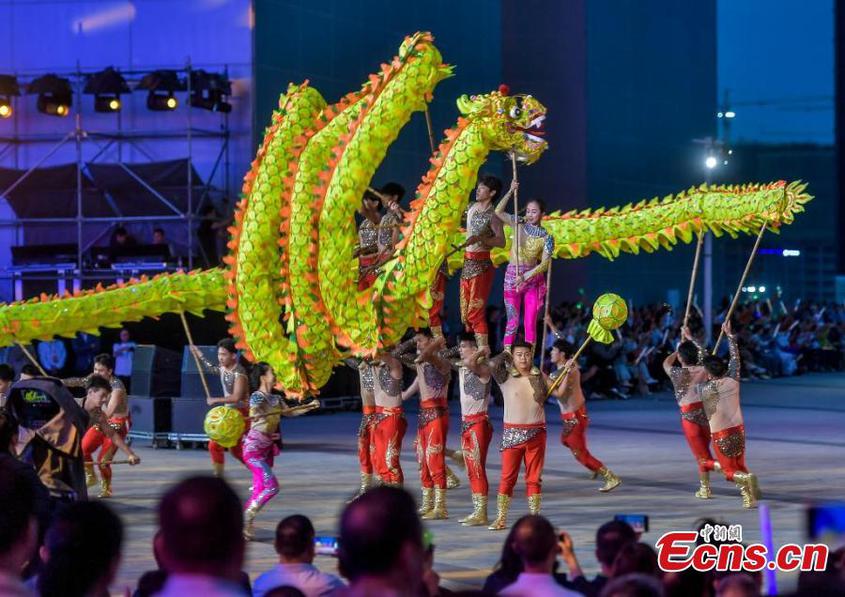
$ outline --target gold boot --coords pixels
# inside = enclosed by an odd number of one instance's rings
[[[756,476],[750,473],[738,472],[734,474],[733,479],[740,491],[744,508],[756,508],[759,491],[757,487],[757,483]]]
[[[700,485],[699,489],[695,493],[695,497],[702,499],[712,499],[712,493],[710,483],[709,472],[705,471],[700,473]]]
[[[505,494],[497,494],[497,517],[494,521],[488,528],[490,530],[504,530],[508,528],[507,521],[507,517],[512,497]]]
[[[244,513],[244,525],[243,536],[247,541],[251,541],[255,539],[254,519],[257,515],[260,508],[259,504],[254,503],[247,507]]]
[[[106,477],[101,475],[101,480],[100,484],[101,486],[101,490],[98,496],[100,498],[108,498],[112,497],[111,483],[111,479],[107,479]]]
[[[542,498],[542,494],[537,493],[528,497],[528,504],[529,514],[534,515],[539,515]]]
[[[218,463],[212,462],[212,469],[214,477],[222,478],[224,471],[224,463]]]
[[[603,466],[597,473],[604,479],[605,483],[599,490],[601,492],[608,492],[618,487],[621,483],[621,479],[607,467]]]
[[[472,500],[474,508],[473,512],[468,516],[458,521],[465,526],[484,526],[488,524],[488,499],[486,494],[472,494]]]
[[[434,491],[432,488],[422,488],[422,499],[421,504],[418,510],[418,514],[420,514],[422,518],[429,513],[435,505],[433,503]]]
[[[446,503],[446,489],[436,488],[434,490],[434,506],[429,512],[420,516],[424,520],[443,520],[448,519],[448,513]]]
[[[89,488],[94,486],[98,484],[98,480],[96,475],[94,471],[94,467],[93,463],[85,463],[85,472],[86,486]]]
[[[447,464],[446,468],[446,485],[447,489],[454,489],[460,486],[461,483],[460,480]]]
[[[361,472],[361,482],[358,494],[354,497],[359,497],[368,491],[373,485],[373,475],[371,474]]]

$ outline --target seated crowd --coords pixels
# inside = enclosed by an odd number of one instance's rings
[[[246,552],[241,501],[225,480],[200,476],[183,480],[165,492],[158,506],[158,528],[151,546],[158,568],[140,576],[133,595],[228,597],[251,595],[266,597],[297,596],[486,595],[640,597],[741,597],[762,595],[760,574],[714,574],[691,571],[665,574],[658,568],[656,552],[626,523],[612,520],[597,529],[595,555],[602,569],[592,580],[584,576],[570,536],[541,515],[525,515],[514,524],[502,547],[502,556],[480,590],[454,592],[444,586],[434,568],[435,546],[422,525],[413,497],[402,489],[383,487],[372,489],[345,506],[340,517],[337,557],[338,577],[315,568],[315,532],[312,523],[302,515],[288,516],[278,523],[274,542],[279,563],[252,581],[243,570]],[[124,534],[121,519],[103,502],[76,502],[57,509],[45,530],[39,521],[38,480],[9,458],[0,456],[0,595],[15,597],[32,596],[99,597],[109,595],[121,562]],[[796,595],[845,595],[845,550],[832,553],[827,572],[801,573]]]

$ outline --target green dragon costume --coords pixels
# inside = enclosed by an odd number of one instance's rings
[[[431,302],[429,287],[451,244],[461,235],[460,221],[480,169],[491,150],[514,152],[524,164],[537,161],[547,146],[541,135],[546,108],[532,96],[495,93],[458,98],[460,116],[455,127],[448,131],[419,186],[392,260],[384,265],[372,290],[357,291],[355,214],[363,194],[391,144],[414,112],[423,110],[438,82],[452,74],[427,32],[405,38],[397,56],[359,90],[330,105],[307,83],[291,84],[280,100],[245,182],[236,212],[225,268],[165,275],[58,297],[45,296],[0,306],[0,345],[76,334],[170,312],[226,311],[231,332],[249,359],[269,361],[289,394],[316,393],[346,352],[365,357],[396,343],[410,326],[424,325]],[[679,194],[619,208],[550,214],[542,223],[555,239],[555,257],[578,258],[595,252],[612,260],[621,253],[670,249],[679,241],[690,242],[698,231],[709,230],[718,235],[757,232],[764,222],[773,230],[790,223],[810,198],[801,182],[758,185],[692,188]],[[507,260],[507,248],[494,252],[497,264]],[[460,254],[450,259],[450,267],[460,267]]]

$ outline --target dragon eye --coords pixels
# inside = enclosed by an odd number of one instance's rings
[[[511,108],[510,113],[510,117],[513,118],[517,118],[522,115],[522,111],[519,107],[515,106]]]

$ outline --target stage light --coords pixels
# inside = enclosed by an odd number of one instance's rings
[[[763,293],[766,292],[766,287],[764,286],[760,286],[759,288],[759,292]]]
[[[96,112],[106,113],[119,111],[121,107],[121,102],[118,96],[114,96],[96,95],[94,105]]]
[[[713,170],[718,164],[718,161],[716,157],[711,155],[712,156],[708,156],[705,160],[705,164],[706,168]]]
[[[749,286],[747,290],[750,293],[755,293],[757,290],[756,286]]]
[[[736,113],[734,111],[728,110],[729,111],[725,111],[724,116],[727,119],[732,119],[736,117]]]
[[[231,112],[232,107],[230,103],[226,101],[226,97],[231,95],[231,84],[225,75],[213,73],[207,73],[202,70],[191,71],[191,95],[190,102],[191,106],[216,112],[225,113]]]
[[[170,111],[175,110],[178,105],[178,101],[174,94],[175,91],[184,91],[186,87],[184,81],[180,80],[176,72],[171,70],[157,70],[143,77],[137,88],[149,90],[147,101],[147,108],[152,111]]]
[[[165,94],[159,94],[154,91],[150,91],[147,98],[147,108],[152,111],[170,111],[175,110],[178,105],[178,100],[171,94],[163,95]]]
[[[0,97],[0,117],[5,119],[12,117],[13,111],[10,99],[6,97]]]
[[[798,257],[801,255],[801,251],[796,249],[783,249],[781,253],[783,257]]]
[[[28,93],[38,94],[36,106],[40,113],[64,117],[68,115],[72,105],[73,93],[69,80],[52,74],[48,74],[33,80],[27,88]]]
[[[724,117],[724,113],[720,111],[720,112],[717,113],[717,118],[722,118]]]
[[[102,71],[88,76],[83,93],[95,95],[94,106],[96,112],[107,113],[116,112],[120,110],[121,106],[120,95],[130,93],[130,89],[122,75],[112,67],[108,67]]]
[[[13,113],[12,96],[20,96],[20,90],[15,76],[9,75],[0,75],[0,117],[5,118],[11,117]]]

